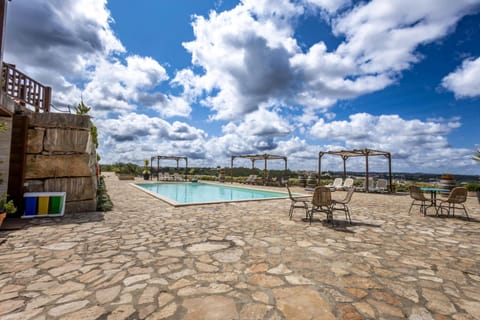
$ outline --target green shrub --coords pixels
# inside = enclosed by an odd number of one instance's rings
[[[473,183],[469,183],[465,185],[465,186],[468,191],[475,192],[480,192],[480,183],[476,183],[472,182]]]

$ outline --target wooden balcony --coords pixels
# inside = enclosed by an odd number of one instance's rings
[[[37,112],[50,112],[51,96],[51,88],[43,85],[19,71],[15,67],[15,65],[3,63],[2,74],[2,92],[13,99],[15,101],[21,106],[27,109]]]

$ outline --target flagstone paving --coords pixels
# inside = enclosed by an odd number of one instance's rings
[[[353,225],[346,225],[341,214],[336,214],[338,225],[334,228],[321,222],[319,214],[312,224],[302,221],[303,214],[297,210],[292,221],[288,219],[289,199],[174,208],[129,185],[128,181],[119,181],[112,174],[106,174],[106,183],[115,208],[110,212],[67,215],[62,218],[29,220],[21,230],[0,231],[3,242],[0,246],[0,319],[219,319],[405,319],[480,319],[480,210],[477,198],[468,198],[467,207],[472,220],[454,218],[422,217],[416,208],[412,215],[407,214],[411,200],[407,195],[354,194],[351,205]],[[332,196],[343,198],[344,192],[337,192]]]

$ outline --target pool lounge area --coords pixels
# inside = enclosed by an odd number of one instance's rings
[[[477,319],[480,306],[480,208],[477,198],[469,197],[466,206],[472,220],[468,221],[460,214],[455,217],[424,216],[417,210],[408,215],[411,199],[407,194],[383,194],[355,193],[351,203],[353,225],[345,224],[340,215],[335,227],[321,221],[322,215],[316,215],[311,225],[303,220],[304,216],[300,211],[295,213],[292,220],[288,219],[289,199],[247,202],[233,202],[196,206],[174,207],[153,197],[109,173],[105,173],[108,191],[115,206],[110,212],[83,212],[52,219],[21,219],[22,226],[5,225],[0,234],[0,318],[9,319],[256,319]],[[343,199],[344,191],[337,191],[331,196]],[[302,188],[293,188],[292,192],[303,193]]]

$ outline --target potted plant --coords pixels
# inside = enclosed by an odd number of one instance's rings
[[[150,163],[148,159],[145,159],[144,162],[144,168],[142,172],[144,180],[149,180],[150,178],[150,173],[151,175],[149,164],[150,166]]]
[[[5,219],[7,214],[11,214],[16,212],[17,210],[12,199],[7,201],[8,194],[1,194],[0,197],[0,227],[4,219]]]
[[[443,174],[440,176],[440,180],[439,184],[440,188],[448,190],[452,190],[456,185],[455,176],[452,174]]]

